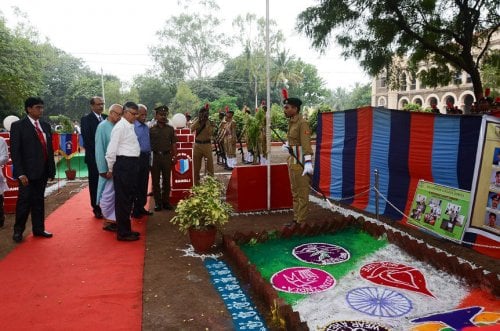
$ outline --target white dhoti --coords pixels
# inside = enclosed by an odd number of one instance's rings
[[[116,221],[115,210],[115,193],[114,188],[113,181],[114,180],[110,179],[106,181],[100,200],[99,204],[104,218],[108,220]]]

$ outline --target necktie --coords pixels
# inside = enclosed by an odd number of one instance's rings
[[[47,158],[47,148],[46,143],[43,132],[42,131],[39,126],[38,121],[35,121],[35,127],[37,134],[38,138],[40,141],[44,155],[44,159],[46,160]]]
[[[98,121],[101,122],[102,120],[102,119],[101,115],[98,115]]]

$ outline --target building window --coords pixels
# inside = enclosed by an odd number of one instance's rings
[[[411,79],[410,90],[415,90],[416,88],[416,78],[413,78]]]
[[[462,83],[462,73],[461,71],[457,71],[454,76],[453,81],[455,85],[461,85]]]
[[[387,106],[386,105],[386,101],[385,98],[379,98],[378,102],[378,106],[383,107]]]
[[[385,88],[386,86],[386,78],[384,73],[384,76],[380,77],[380,86],[381,88]]]
[[[401,91],[406,91],[407,89],[407,77],[405,73],[404,72],[401,76],[400,80],[402,81],[400,81],[401,87]]]
[[[422,102],[423,103],[421,99],[420,98],[416,98],[414,102],[420,106],[422,106]]]

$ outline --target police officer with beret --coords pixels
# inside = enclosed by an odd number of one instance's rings
[[[172,210],[173,208],[170,204],[169,200],[170,190],[170,180],[172,164],[173,159],[177,153],[176,146],[177,139],[174,128],[168,124],[167,116],[169,111],[167,105],[162,105],[155,108],[155,116],[156,124],[151,127],[149,132],[151,141],[152,161],[151,174],[152,178],[153,194],[155,201],[155,211],[159,211],[163,209]],[[161,176],[161,185],[160,183]]]
[[[288,141],[283,145],[283,149],[291,154],[288,159],[288,166],[293,202],[293,212],[294,210],[293,222],[287,224],[287,226],[293,226],[305,221],[308,213],[309,194],[310,190],[311,176],[313,174],[312,159],[313,152],[311,146],[311,131],[308,123],[300,113],[301,100],[297,98],[288,98],[286,90],[283,90],[283,95],[284,113],[289,122],[288,133],[287,132]]]
[[[210,176],[214,176],[214,171],[213,158],[211,144],[211,140],[215,126],[209,119],[209,105],[207,104],[199,110],[198,114],[190,128],[192,133],[195,133],[195,142],[193,152],[194,185],[199,184],[201,167],[203,159],[206,159],[206,171]]]

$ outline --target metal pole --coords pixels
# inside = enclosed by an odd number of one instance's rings
[[[267,99],[266,106],[267,104],[266,121],[266,132],[267,156],[267,209],[270,210],[271,208],[271,132],[270,128],[271,124],[271,113],[270,90],[270,57],[269,34],[269,0],[266,0],[266,77],[267,93],[266,97]]]
[[[379,220],[379,194],[378,196],[379,188],[379,174],[378,169],[376,169],[374,170],[375,188],[376,188],[375,195],[375,209],[376,219]]]

